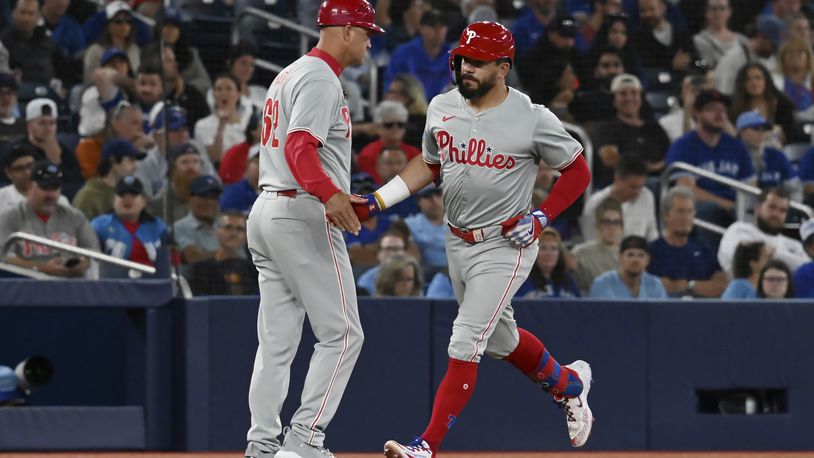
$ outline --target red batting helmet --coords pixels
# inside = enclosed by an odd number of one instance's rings
[[[321,27],[328,26],[340,26],[349,25],[364,28],[374,33],[379,34],[384,33],[383,29],[375,24],[375,9],[365,0],[324,0],[321,4],[318,12],[317,25]]]
[[[483,61],[493,61],[503,59],[509,59],[512,64],[515,57],[515,41],[511,32],[502,23],[482,21],[470,24],[463,31],[459,40],[458,47],[450,51],[451,57],[461,56]]]

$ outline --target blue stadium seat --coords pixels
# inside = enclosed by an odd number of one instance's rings
[[[651,107],[656,118],[660,117],[669,112],[674,98],[673,94],[671,92],[663,91],[648,91],[645,96],[647,102]]]

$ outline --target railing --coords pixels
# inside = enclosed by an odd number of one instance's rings
[[[255,7],[247,6],[237,14],[232,26],[231,39],[233,44],[238,42],[240,38],[240,22],[247,16],[256,16],[271,24],[296,32],[299,36],[300,55],[306,54],[309,49],[309,39],[319,39],[319,32],[295,22],[267,12]],[[363,99],[363,103],[372,109],[376,106],[378,94],[378,74],[376,64],[368,52],[367,55],[369,87],[367,99]],[[279,73],[285,67],[278,64],[262,59],[257,59],[255,64],[259,67]]]
[[[671,175],[677,170],[682,170],[690,173],[722,184],[733,188],[736,192],[735,212],[737,220],[741,221],[745,219],[747,207],[746,202],[742,195],[760,196],[761,192],[760,188],[726,177],[720,175],[684,162],[674,162],[666,167],[660,177],[661,195],[666,195],[671,179]],[[791,201],[790,207],[802,212],[809,218],[814,217],[814,210],[810,207],[802,203]]]
[[[12,242],[16,240],[25,240],[34,243],[77,255],[84,256],[95,261],[105,263],[112,264],[140,272],[152,275],[156,273],[156,268],[111,256],[83,248],[74,246],[59,242],[35,235],[22,232],[14,232],[8,238],[3,245],[0,251],[4,255]]]

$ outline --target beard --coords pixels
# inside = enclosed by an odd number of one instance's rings
[[[772,225],[767,221],[759,216],[757,219],[757,226],[761,232],[771,235],[777,235],[781,233],[783,229],[783,225],[775,226]]]
[[[703,122],[701,122],[700,125],[703,130],[710,134],[718,134],[722,133],[723,129],[723,127],[719,126],[715,126],[711,124]]]
[[[643,272],[637,271],[625,270],[625,274],[629,277],[635,279],[641,276]]]
[[[465,80],[462,76],[459,76],[457,82],[459,91],[464,98],[468,100],[478,99],[490,91],[495,85],[495,81],[484,81],[478,82],[471,78],[468,79],[480,83],[474,88],[469,88],[464,84]]]

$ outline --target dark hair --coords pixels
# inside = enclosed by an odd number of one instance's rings
[[[245,141],[251,146],[254,144],[254,140],[252,136],[253,131],[258,128],[260,124],[261,114],[254,108],[252,108],[252,113],[247,124],[246,128],[244,132],[245,137]]]
[[[97,173],[99,177],[104,177],[111,171],[114,164],[120,164],[123,158],[119,158],[112,154],[109,158],[100,161],[97,167]]]
[[[790,194],[789,189],[783,186],[774,187],[764,188],[758,198],[758,202],[762,204],[766,201],[769,195],[772,194],[778,197],[783,199],[790,200]]]
[[[611,197],[607,197],[598,205],[595,211],[595,220],[599,221],[604,213],[607,211],[615,211],[619,213],[623,218],[623,213],[621,203],[617,200]]]
[[[767,68],[758,62],[751,62],[744,65],[737,73],[730,111],[730,117],[735,120],[741,113],[752,110],[751,105],[750,96],[746,91],[746,80],[748,72],[753,69],[759,70],[762,74],[765,81],[764,97],[766,98],[769,111],[767,120],[773,123],[776,113],[778,99],[783,96],[773,83],[773,79]]]
[[[163,73],[161,65],[160,59],[154,58],[149,58],[143,61],[139,67],[137,74],[154,75],[159,75],[159,76]]]
[[[163,27],[167,25],[173,25],[179,29],[179,38],[175,44],[165,44],[165,46],[172,48],[175,54],[179,72],[188,68],[193,60],[193,55],[192,48],[187,38],[187,34],[184,26],[175,22],[164,20],[160,27],[155,28],[156,37],[155,41],[160,43]]]
[[[98,42],[102,47],[106,49],[113,46],[112,37],[109,31],[109,28],[111,24],[111,19],[106,19],[104,28],[98,40]],[[126,45],[123,51],[127,52],[127,48],[135,42],[136,27],[133,22],[134,18],[132,13],[127,12],[131,19],[130,28],[130,33],[126,40]]]
[[[224,210],[219,213],[216,219],[216,226],[220,228],[220,221],[225,217],[232,217],[239,218],[245,221],[247,218],[246,214],[237,210],[233,209],[227,209],[229,210]]]
[[[622,156],[619,161],[615,169],[615,175],[620,177],[635,176],[647,176],[647,166],[640,156]]]
[[[753,274],[751,266],[751,262],[759,260],[763,250],[765,243],[761,241],[755,241],[757,242],[741,243],[735,249],[732,261],[732,270],[733,278],[748,278]]]
[[[596,35],[594,46],[597,49],[601,49],[609,46],[609,42],[608,37],[610,29],[615,23],[619,22],[623,23],[630,34],[630,26],[627,14],[623,13],[611,13],[605,15],[602,25]],[[630,46],[630,39],[626,44],[626,48]]]
[[[241,90],[241,86],[240,82],[236,76],[231,73],[224,72],[219,74],[212,80],[213,82],[213,88],[216,81],[220,79],[225,79],[223,78],[229,79],[234,83],[237,90],[239,93]]]
[[[757,297],[762,298],[766,298],[765,292],[763,289],[763,280],[766,273],[769,269],[775,269],[783,271],[788,278],[786,291],[784,297],[787,298],[793,298],[794,296],[793,279],[791,271],[789,267],[785,262],[778,260],[770,260],[763,268],[760,273],[757,290]]]
[[[250,41],[240,40],[239,42],[231,46],[228,51],[227,58],[227,66],[231,71],[231,67],[236,60],[245,55],[248,55],[253,57],[257,57],[257,49]]]
[[[533,102],[548,105],[552,100],[560,91],[559,83],[567,67],[571,64],[567,59],[561,58],[552,58],[541,68],[539,82],[535,85],[537,89],[531,91]]]
[[[610,46],[607,45],[596,49],[593,55],[594,59],[593,60],[593,68],[595,68],[599,63],[601,57],[606,54],[612,54],[618,57],[620,61],[623,61],[623,57],[620,51]]]

